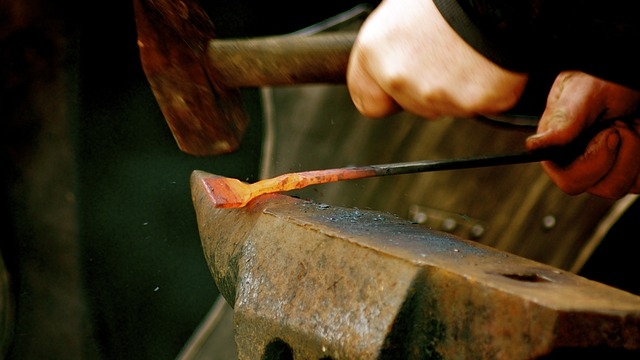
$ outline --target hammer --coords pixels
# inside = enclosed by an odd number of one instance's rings
[[[244,110],[240,92],[240,88],[318,83],[344,83],[349,56],[356,36],[354,31],[329,32],[312,35],[296,34],[245,39],[215,39],[214,26],[207,14],[194,0],[134,0],[134,9],[141,63],[156,100],[181,151],[196,156],[206,156],[230,153],[237,150],[249,122],[248,116]]]

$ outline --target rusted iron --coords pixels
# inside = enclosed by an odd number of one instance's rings
[[[218,209],[211,197],[210,179],[217,175],[195,170],[191,178],[192,197],[205,257],[216,284],[225,298],[234,308],[235,335],[239,359],[276,358],[277,353],[296,359],[382,359],[395,358],[472,359],[527,359],[593,353],[631,357],[640,354],[640,297],[555,268],[415,224],[387,213],[331,206],[277,194],[262,195],[240,209]]]

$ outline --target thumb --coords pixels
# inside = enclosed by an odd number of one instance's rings
[[[551,146],[565,145],[573,141],[581,133],[597,120],[604,109],[599,101],[593,101],[593,93],[597,93],[600,81],[579,72],[568,71],[559,74],[550,90],[546,108],[540,119],[536,134],[528,138],[526,142],[527,148],[531,150]]]
[[[528,150],[532,150],[554,146],[560,146],[568,144],[578,137],[581,132],[585,130],[588,121],[586,119],[574,118],[569,117],[568,113],[561,109],[546,109],[538,125],[537,133],[531,136],[526,139],[526,146]]]

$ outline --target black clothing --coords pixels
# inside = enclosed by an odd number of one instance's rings
[[[530,73],[570,70],[579,70],[601,78],[640,90],[640,56],[637,51],[640,46],[640,2],[625,0],[596,1],[592,0],[530,0],[526,1],[508,0],[433,0],[445,19],[464,40],[494,63],[508,70]]]

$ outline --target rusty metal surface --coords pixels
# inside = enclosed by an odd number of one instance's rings
[[[217,286],[234,309],[235,336],[240,359],[269,358],[284,352],[297,359],[428,358],[463,359],[520,359],[539,358],[562,351],[602,349],[637,355],[640,344],[640,297],[609,287],[543,264],[503,252],[444,233],[430,230],[387,213],[332,206],[275,194],[261,196],[242,209],[217,209],[212,204],[207,180],[216,175],[194,170],[191,181],[192,195],[205,257]]]

